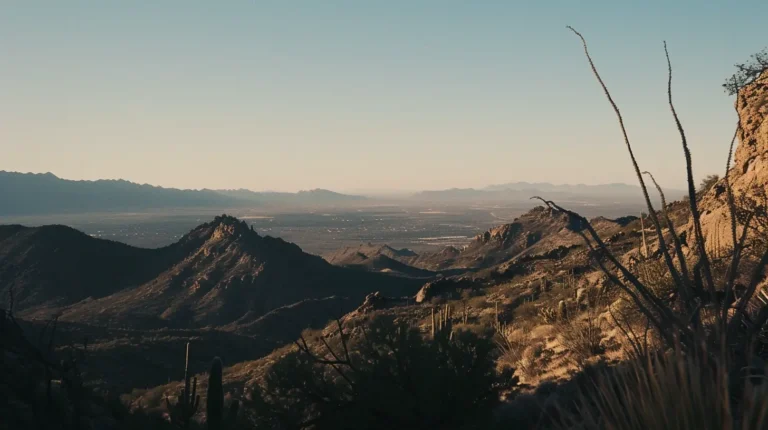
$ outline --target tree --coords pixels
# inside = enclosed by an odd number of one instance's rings
[[[726,80],[723,86],[728,95],[732,95],[737,94],[739,90],[753,82],[764,72],[768,69],[768,49],[765,49],[752,55],[749,61],[741,64],[736,64],[737,72]]]
[[[454,429],[487,428],[493,415],[492,410],[499,400],[499,390],[514,382],[510,374],[497,375],[494,363],[495,346],[491,340],[467,331],[443,332],[434,339],[425,339],[417,329],[396,323],[389,318],[379,317],[370,324],[356,340],[348,340],[340,322],[335,342],[321,337],[314,345],[302,338],[297,349],[275,364],[249,405],[257,404],[254,413],[266,427],[330,429],[416,429],[431,428]]]
[[[701,182],[699,186],[698,193],[703,194],[710,190],[712,186],[714,186],[720,179],[719,175],[715,174],[710,174],[705,177]]]

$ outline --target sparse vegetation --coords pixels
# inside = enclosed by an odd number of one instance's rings
[[[749,61],[735,65],[737,72],[726,80],[723,86],[728,95],[735,95],[743,88],[753,82],[768,69],[768,48],[752,55]]]
[[[588,360],[603,353],[605,349],[602,343],[604,337],[603,330],[603,325],[600,319],[593,314],[589,314],[585,320],[567,319],[557,325],[560,343],[571,352],[570,358],[578,367],[583,368]]]
[[[443,332],[434,339],[426,339],[415,329],[384,319],[377,319],[354,339],[350,339],[339,323],[335,339],[300,340],[299,350],[291,353],[274,365],[255,395],[254,403],[260,405],[259,424],[289,428],[341,429],[348,428],[390,429],[455,428],[486,428],[492,416],[491,411],[498,402],[499,391],[515,384],[509,373],[498,375],[494,369],[494,346],[491,340],[466,331]]]
[[[668,231],[664,232],[658,216],[650,201],[642,175],[635,159],[620,111],[594,65],[583,36],[569,27],[581,39],[588,61],[616,114],[656,232],[657,245],[671,279],[676,299],[672,302],[657,293],[665,291],[652,283],[659,275],[648,275],[648,266],[640,265],[646,272],[641,275],[632,272],[616,257],[595,231],[587,219],[550,201],[542,199],[546,204],[578,220],[582,236],[604,274],[628,296],[654,329],[665,346],[674,350],[673,354],[645,361],[640,357],[627,369],[615,371],[600,378],[596,389],[583,391],[578,405],[579,419],[571,420],[566,428],[644,429],[735,428],[755,429],[765,427],[768,404],[763,396],[764,386],[756,389],[750,377],[737,376],[735,381],[728,380],[745,368],[763,375],[764,367],[755,368],[750,365],[755,359],[762,363],[753,346],[757,335],[763,330],[768,314],[764,309],[756,315],[745,312],[768,263],[768,250],[753,250],[749,256],[745,247],[751,219],[760,214],[752,213],[739,220],[728,181],[726,181],[732,236],[730,259],[724,277],[713,275],[714,258],[707,253],[692,174],[691,159],[685,133],[673,105],[671,87],[672,69],[668,53],[669,73],[668,95],[670,108],[681,137],[687,166],[690,210],[692,218],[694,262],[692,266],[683,250],[682,242],[663,204],[661,214]],[[565,332],[561,337],[574,350],[588,355],[599,348],[599,331],[593,326],[582,326]],[[734,93],[766,70],[757,57],[758,66],[741,67],[732,82]],[[753,265],[751,275],[746,278],[747,287],[736,304],[734,298],[734,287],[744,260],[750,261]],[[671,237],[674,253],[668,249],[664,235]],[[656,355],[648,350],[641,351],[635,342],[637,356],[643,352]],[[663,193],[651,175],[653,181],[664,200]],[[742,227],[741,237],[737,236],[738,227]],[[686,399],[682,404],[672,399]],[[588,317],[587,325],[596,320]]]
[[[197,412],[199,405],[200,397],[197,393],[197,378],[193,376],[189,373],[189,352],[190,344],[187,342],[186,349],[184,376],[184,387],[180,392],[174,404],[167,396],[165,400],[170,417],[171,423],[178,428],[189,429]]]
[[[84,430],[94,428],[104,428],[122,430],[141,428],[148,430],[170,428],[169,424],[159,414],[140,410],[131,413],[114,392],[95,392],[83,384],[81,366],[87,354],[87,341],[73,353],[60,357],[53,348],[56,331],[56,320],[52,320],[39,337],[37,345],[32,342],[14,317],[11,304],[11,309],[0,309],[0,399],[0,429]]]
[[[698,195],[702,195],[711,189],[719,180],[719,175],[715,174],[710,174],[705,177],[701,182],[698,189]]]

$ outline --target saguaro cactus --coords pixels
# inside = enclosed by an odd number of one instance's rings
[[[224,413],[224,394],[222,382],[222,363],[219,357],[215,357],[212,363],[209,375],[208,387],[206,403],[207,426],[209,430],[220,430],[226,428],[233,428],[239,408],[239,401],[233,401],[225,418]]]
[[[648,244],[647,244],[645,231],[643,219],[643,214],[641,211],[640,216],[641,229],[642,237],[642,250],[641,255],[644,259],[649,257],[649,251]]]
[[[190,381],[189,366],[189,355],[190,345],[188,341],[186,345],[186,352],[184,378],[184,387],[181,391],[175,405],[171,404],[170,400],[166,397],[166,404],[172,423],[179,428],[189,429],[193,417],[197,411],[199,404],[200,396],[196,394],[197,384],[197,378],[193,377]]]
[[[433,306],[431,309],[431,334],[433,339],[435,338],[436,330],[436,325],[435,310]]]

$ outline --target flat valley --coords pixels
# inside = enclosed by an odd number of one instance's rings
[[[257,211],[239,208],[214,210],[175,209],[127,213],[110,212],[50,215],[0,216],[0,224],[21,224],[29,226],[63,224],[79,230],[93,237],[117,241],[138,247],[157,248],[171,244],[198,225],[222,213],[230,214],[252,226],[259,234],[278,237],[298,245],[306,252],[321,255],[349,246],[366,243],[411,249],[418,252],[437,251],[446,246],[463,247],[477,235],[495,226],[505,224],[534,207],[535,203],[522,202],[514,204],[483,205],[479,204],[445,205],[384,204],[373,206],[313,209],[303,208],[289,210]],[[642,197],[638,192],[636,204],[622,202],[611,204],[600,202],[582,202],[579,210],[587,216],[619,217],[629,214],[639,214],[642,209]]]

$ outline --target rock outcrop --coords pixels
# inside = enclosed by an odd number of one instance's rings
[[[426,283],[418,292],[415,297],[415,303],[423,303],[435,297],[443,294],[452,293],[459,289],[468,289],[478,286],[471,279],[462,277],[463,278],[446,278],[433,281]]]
[[[735,105],[739,118],[739,129],[737,133],[737,146],[734,153],[733,164],[728,173],[728,178],[738,206],[757,206],[766,204],[766,186],[768,186],[768,116],[768,74],[764,73],[761,77],[745,87],[738,93]],[[703,196],[700,203],[702,228],[705,237],[707,249],[716,255],[724,249],[732,247],[732,234],[730,228],[730,213],[727,203],[727,194],[725,190],[725,180],[723,178]],[[692,236],[692,222],[684,228]]]

